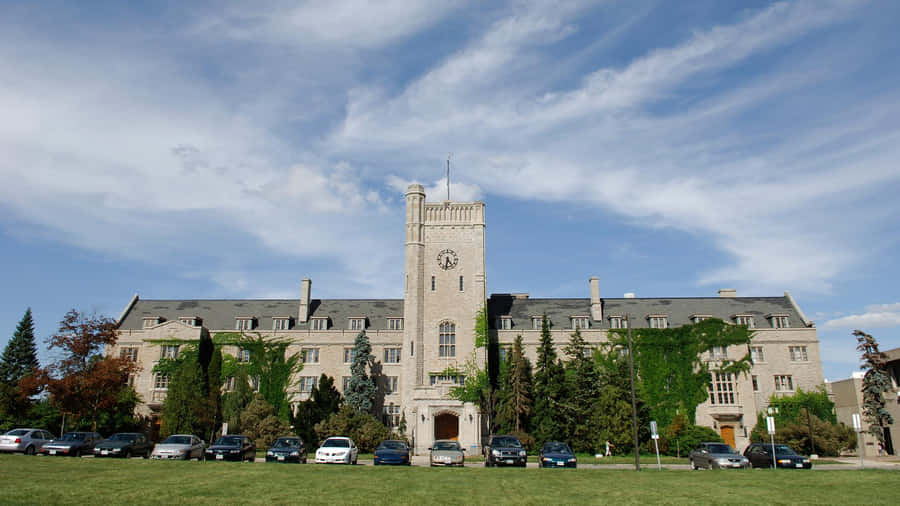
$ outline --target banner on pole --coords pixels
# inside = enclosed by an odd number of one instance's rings
[[[767,416],[766,419],[767,426],[767,430],[770,435],[774,435],[775,433],[775,424],[774,417],[770,416]]]

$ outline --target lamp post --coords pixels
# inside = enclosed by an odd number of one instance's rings
[[[627,329],[628,349],[631,391],[632,415],[633,438],[635,457],[635,470],[640,472],[639,453],[638,431],[635,384],[634,365],[633,356],[632,333],[630,322],[630,315],[626,313],[625,318]]]

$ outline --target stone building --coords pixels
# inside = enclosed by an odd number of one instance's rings
[[[178,354],[177,340],[196,340],[205,333],[245,331],[290,340],[289,353],[301,353],[304,363],[294,400],[302,400],[322,372],[334,378],[339,389],[349,380],[353,343],[360,330],[366,331],[381,369],[378,406],[386,423],[395,427],[403,416],[417,452],[424,452],[435,439],[456,438],[471,452],[479,452],[484,435],[478,407],[452,399],[450,389],[463,382],[467,362],[483,368],[487,356],[474,343],[475,314],[486,304],[491,333],[501,345],[501,356],[519,333],[523,338],[528,356],[534,360],[544,313],[553,322],[553,337],[560,350],[576,327],[593,347],[606,342],[609,329],[622,328],[627,314],[634,328],[679,326],[712,317],[752,327],[756,332],[751,348],[755,363],[749,376],[718,375],[711,378],[710,400],[697,409],[697,422],[717,429],[727,441],[742,450],[757,417],[771,395],[793,393],[797,388],[812,389],[824,384],[816,330],[788,293],[777,297],[738,297],[734,290],[719,290],[719,297],[697,298],[601,298],[599,278],[589,278],[589,297],[569,299],[537,299],[524,294],[494,294],[487,298],[485,263],[485,206],[483,202],[426,202],[422,185],[410,185],[406,194],[405,271],[402,299],[314,299],[310,280],[303,279],[298,300],[142,300],[135,294],[118,320],[119,342],[108,352],[135,359],[143,369],[133,383],[145,402],[140,408],[144,414],[157,414],[166,393],[169,378],[151,373],[159,358]],[[709,360],[743,356],[748,350],[737,347],[710,351]],[[243,351],[233,348],[225,351],[239,356]]]

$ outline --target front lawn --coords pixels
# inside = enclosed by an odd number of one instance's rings
[[[822,471],[783,471],[757,470],[720,472],[597,470],[488,469],[481,467],[455,469],[355,466],[334,466],[151,461],[138,459],[112,460],[0,455],[0,472],[3,482],[2,504],[134,503],[249,504],[336,504],[540,504],[604,503],[623,504],[749,504],[896,504],[894,490],[900,483],[900,472],[872,470]]]

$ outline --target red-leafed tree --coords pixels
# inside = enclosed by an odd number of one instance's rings
[[[129,402],[123,403],[123,399],[134,398],[133,390],[128,384],[128,376],[136,371],[136,364],[129,360],[104,355],[105,347],[115,344],[117,338],[114,321],[107,317],[95,315],[84,315],[72,309],[63,317],[58,332],[49,339],[49,349],[62,351],[62,357],[38,374],[41,383],[50,394],[51,402],[59,409],[72,417],[73,422],[90,422],[92,430],[96,430],[101,417],[110,418],[111,411],[128,409]]]

